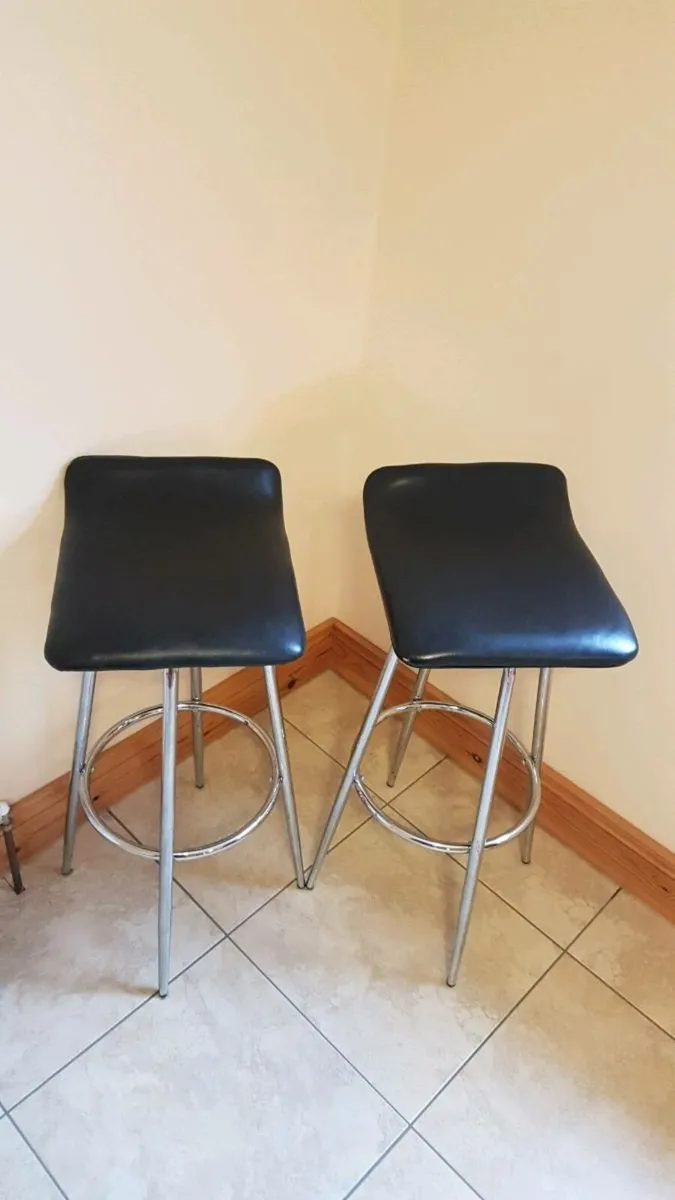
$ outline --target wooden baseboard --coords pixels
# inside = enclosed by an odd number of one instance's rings
[[[95,805],[102,806],[113,804],[160,774],[161,733],[159,721],[154,721],[112,746],[102,754],[95,772]],[[22,862],[60,837],[64,826],[69,780],[68,774],[64,774],[11,805],[16,845]],[[305,654],[296,662],[277,668],[279,692],[283,696],[332,666],[332,636],[334,623],[331,618],[309,631]],[[266,701],[263,674],[258,668],[244,668],[206,691],[204,697],[207,702],[235,709],[253,716],[265,708]],[[192,752],[189,714],[179,714],[177,756],[180,762]],[[205,742],[209,742],[226,734],[233,726],[212,715],[205,714],[203,723]],[[0,870],[7,866],[3,843],[0,838]]]
[[[675,853],[667,849],[554,769],[545,765],[542,772],[542,799],[539,820],[541,826],[620,885],[669,919],[675,922]],[[484,727],[458,715],[429,711],[418,714],[415,728],[422,736],[473,775],[481,776],[489,733]],[[333,629],[332,668],[361,692],[371,695],[384,660],[384,652],[337,620]],[[527,778],[525,769],[513,750],[508,747],[497,779],[500,793],[519,808],[526,794]],[[398,704],[410,697],[415,673],[399,664],[389,689],[388,704]],[[427,698],[442,701],[450,698],[431,684],[425,694]]]
[[[634,895],[671,920],[675,922],[675,855],[555,770],[545,765],[542,774],[541,826]],[[305,656],[277,672],[282,696],[330,668],[364,694],[371,695],[384,660],[383,651],[335,618],[329,619],[309,631]],[[113,804],[160,774],[160,723],[153,722],[103,753],[96,771],[96,804]],[[16,841],[22,861],[62,835],[69,777],[64,774],[12,805]],[[422,712],[417,719],[416,730],[472,775],[481,776],[488,736],[481,725],[452,713]],[[234,708],[253,716],[265,707],[264,684],[261,671],[246,667],[206,692],[207,701]],[[499,772],[499,791],[516,806],[521,805],[527,787],[526,772],[514,752],[508,748]],[[393,678],[388,697],[390,705],[409,699],[415,674],[400,664]],[[178,756],[182,760],[191,753],[189,718],[184,713],[179,721]],[[211,741],[227,732],[229,726],[208,714],[204,720],[205,739]],[[427,691],[428,699],[449,700],[444,693],[430,685]],[[0,841],[0,868],[4,865]]]

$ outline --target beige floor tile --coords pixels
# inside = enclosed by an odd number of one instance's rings
[[[341,764],[346,765],[347,760],[367,707],[367,699],[334,673],[329,670],[286,698],[284,708],[285,717]],[[391,758],[400,727],[399,720],[392,718],[377,728],[371,740],[363,765],[363,775],[368,785],[387,803],[443,758],[441,753],[417,735],[413,735],[395,787],[390,789],[386,784]]]
[[[0,1099],[8,1108],[144,1000],[156,988],[157,956],[157,872],[153,863],[134,858],[111,846],[88,827],[78,833],[74,873],[66,879],[59,874],[60,846],[55,845],[25,866],[26,891],[18,897],[6,888],[0,894]],[[179,889],[175,889],[172,972],[183,969],[223,935]]]
[[[0,1119],[0,1200],[58,1200],[61,1194],[7,1117]]]
[[[557,951],[553,944],[485,888],[480,888],[459,984],[452,990],[444,983],[447,947],[464,872],[450,859],[414,848],[370,822],[337,847],[327,858],[314,891],[282,893],[236,932],[233,938],[409,1120],[553,961]]]
[[[418,1122],[424,1135],[479,1193],[494,1200],[598,1200],[673,1200],[675,1171],[675,1043],[570,958],[564,958],[554,968],[441,1095]]]
[[[675,1037],[675,926],[632,897],[622,891],[572,947],[572,954]]]
[[[355,1200],[475,1200],[475,1194],[462,1181],[412,1129],[396,1145],[353,1194]]]
[[[169,999],[152,1001],[16,1109],[15,1118],[72,1200],[183,1200],[187,1197],[211,1197],[228,1200],[340,1200],[403,1128],[400,1119],[230,943],[214,950],[174,983]]]
[[[265,748],[246,731],[236,731],[206,748],[206,785],[202,791],[194,789],[192,760],[184,761],[178,769],[176,816],[176,847],[205,843],[245,823],[259,809],[267,787],[269,766]],[[226,931],[230,931],[294,878],[281,798],[263,825],[236,847],[205,859],[177,864],[174,875]],[[301,734],[289,726],[287,736],[306,868],[311,864],[340,775],[340,767]],[[134,834],[149,844],[156,844],[159,825],[159,782],[152,782],[114,808],[116,813]],[[355,796],[350,797],[337,836],[342,838],[367,819],[367,814]]]
[[[521,861],[518,841],[486,851],[481,868],[482,880],[560,945],[567,946],[610,898],[616,890],[616,885],[573,852],[542,830],[537,830],[532,861],[527,867]],[[395,806],[426,833],[447,840],[461,841],[470,839],[481,782],[469,776],[447,759],[411,787]],[[489,828],[489,835],[497,834],[515,823],[517,812],[498,796],[493,804]],[[466,856],[458,856],[458,861],[465,864]]]

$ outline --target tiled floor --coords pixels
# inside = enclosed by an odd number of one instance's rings
[[[57,846],[25,867],[27,892],[18,898],[0,882],[0,1200],[235,1200],[541,1200],[672,1200],[675,1195],[675,930],[543,833],[537,835],[533,865],[523,868],[513,845],[487,855],[459,985],[445,986],[445,957],[463,874],[461,863],[411,847],[381,830],[352,798],[314,892],[295,889],[281,810],[238,849],[176,870],[172,989],[166,1002],[156,997],[156,867],[111,848],[88,829],[79,834],[75,874],[60,878]],[[288,698],[285,707],[306,860],[310,860],[365,701],[329,673]],[[416,736],[393,794],[384,783],[393,728],[379,728],[364,774],[375,792],[418,828],[461,837],[468,827],[477,786]],[[180,767],[178,841],[205,840],[253,813],[265,769],[258,746],[239,730],[207,750],[208,788],[192,790],[190,762]],[[114,814],[135,836],[151,838],[158,812],[156,784],[118,804]],[[498,803],[494,824],[508,822],[509,809]]]

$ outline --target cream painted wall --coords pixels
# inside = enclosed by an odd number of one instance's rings
[[[276,459],[284,472],[288,525],[308,624],[334,613],[338,586],[331,479],[331,430],[347,374],[360,360],[396,33],[396,7],[388,0],[128,0],[102,4],[79,0],[5,0],[0,7],[0,378],[3,434],[0,444],[0,710],[0,793],[16,798],[68,767],[77,681],[51,672],[42,661],[42,648],[61,523],[61,474],[68,459],[85,452],[262,454]],[[111,676],[101,682],[96,727],[157,694],[157,677]]]
[[[395,91],[391,94],[399,15],[397,0],[127,0],[100,6],[80,0],[7,0],[0,8],[0,343],[3,431],[0,447],[1,793],[16,797],[67,768],[77,684],[43,665],[42,645],[61,522],[60,478],[65,462],[80,452],[204,452],[270,455],[284,471],[289,530],[308,624],[336,612],[384,645],[384,624],[362,532],[360,489],[366,472],[383,461],[530,457],[559,462],[569,474],[577,518],[635,619],[643,646],[637,664],[619,672],[560,673],[556,684],[547,757],[552,763],[659,839],[675,848],[675,772],[666,756],[675,710],[675,567],[674,239],[675,187],[675,9],[669,0],[401,0],[402,28]],[[97,727],[157,693],[157,678],[114,676],[102,681]],[[494,678],[463,674],[438,679],[450,691],[487,705],[494,698]],[[532,689],[527,678],[517,695],[516,724],[525,724]]]
[[[558,672],[546,756],[551,763],[654,836],[675,849],[675,768],[668,752],[675,713],[675,332],[675,7],[670,0],[426,0],[403,0],[403,26],[364,371],[345,412],[356,435],[344,435],[340,448],[342,577],[339,614],[384,645],[384,626],[364,543],[357,489],[367,470],[384,461],[525,458],[559,463],[568,473],[577,521],[634,618],[643,647],[635,665],[613,672]],[[439,677],[440,685],[465,698],[492,704],[496,680],[465,673]],[[523,726],[531,697],[531,679],[517,697],[517,723]]]

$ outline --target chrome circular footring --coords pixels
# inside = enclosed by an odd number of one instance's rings
[[[173,858],[179,861],[206,857],[237,844],[258,827],[269,814],[277,798],[281,784],[281,775],[274,743],[265,730],[249,717],[234,710],[198,701],[179,702],[177,708],[179,712],[208,713],[224,717],[248,728],[265,745],[272,765],[272,773],[268,792],[264,802],[256,814],[246,823],[229,835],[204,845],[174,852]],[[144,721],[162,716],[163,710],[160,705],[139,710],[127,716],[108,729],[96,742],[87,759],[81,775],[79,798],[88,821],[107,841],[139,857],[159,861],[159,849],[150,847],[121,836],[95,810],[91,799],[90,782],[97,758],[113,740],[130,727]]]
[[[374,802],[360,774],[355,777],[353,785],[360,799],[377,822],[406,841],[443,853],[468,854],[471,848],[471,842],[453,843],[432,839],[405,827],[387,815]],[[522,817],[517,823],[502,833],[485,839],[486,848],[505,844],[521,835],[534,821],[539,807],[541,794],[539,773],[533,759],[520,740],[512,733],[507,731],[506,739],[514,748],[528,771],[530,779],[530,791],[528,804]],[[494,719],[483,712],[457,704],[419,700],[411,701],[389,708],[381,713],[376,724],[394,716],[402,715],[412,709],[416,712],[433,710],[465,715],[491,727]]]

